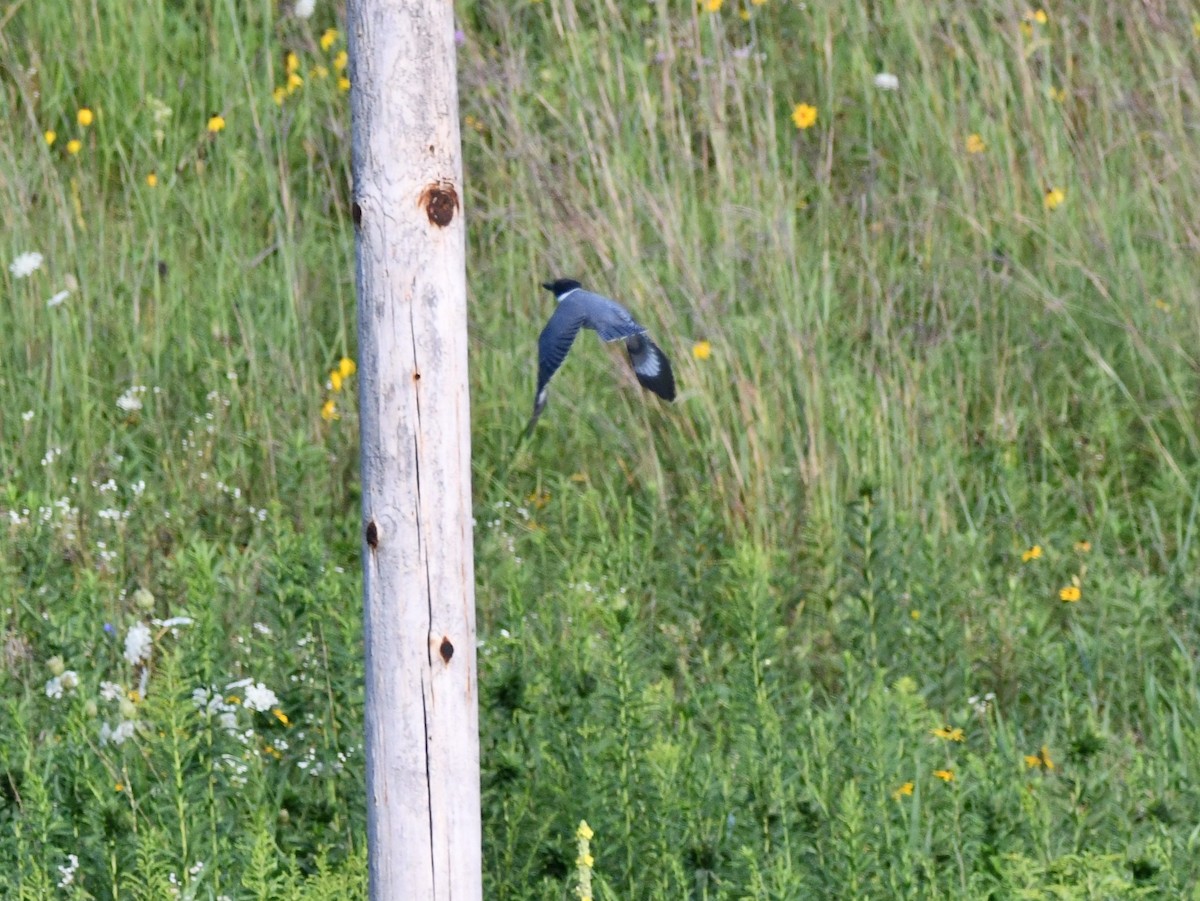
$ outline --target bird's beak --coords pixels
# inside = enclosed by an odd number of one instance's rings
[[[544,289],[553,291],[553,283],[549,282],[545,282],[541,284]]]

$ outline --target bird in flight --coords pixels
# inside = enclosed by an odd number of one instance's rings
[[[605,343],[624,339],[634,372],[641,385],[669,402],[676,397],[676,387],[670,362],[664,352],[647,336],[645,327],[639,324],[623,306],[610,298],[585,290],[577,280],[558,279],[542,285],[556,296],[557,308],[541,333],[538,343],[539,358],[537,392],[532,416],[525,434],[530,435],[548,400],[548,383],[565,359],[580,328],[593,329]]]

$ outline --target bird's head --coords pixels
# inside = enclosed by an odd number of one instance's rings
[[[580,282],[572,279],[556,279],[556,280],[543,283],[544,288],[554,293],[556,297],[560,297],[564,294],[572,290],[579,289],[581,286]]]

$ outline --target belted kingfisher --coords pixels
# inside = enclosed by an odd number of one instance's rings
[[[593,329],[605,343],[624,339],[634,372],[642,386],[668,401],[673,401],[676,395],[676,387],[670,362],[662,350],[647,336],[646,331],[622,305],[609,298],[583,289],[578,281],[566,279],[543,283],[544,288],[554,293],[558,303],[555,311],[539,337],[538,346],[539,356],[538,379],[534,410],[526,432],[527,437],[531,433],[548,399],[548,383],[565,359],[580,327]]]

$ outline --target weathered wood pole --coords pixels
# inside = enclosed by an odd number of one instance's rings
[[[451,0],[350,0],[348,7],[354,189],[352,214],[356,225],[363,526],[366,760],[370,897],[374,899],[481,899],[481,835],[470,454],[464,224],[453,17]]]

